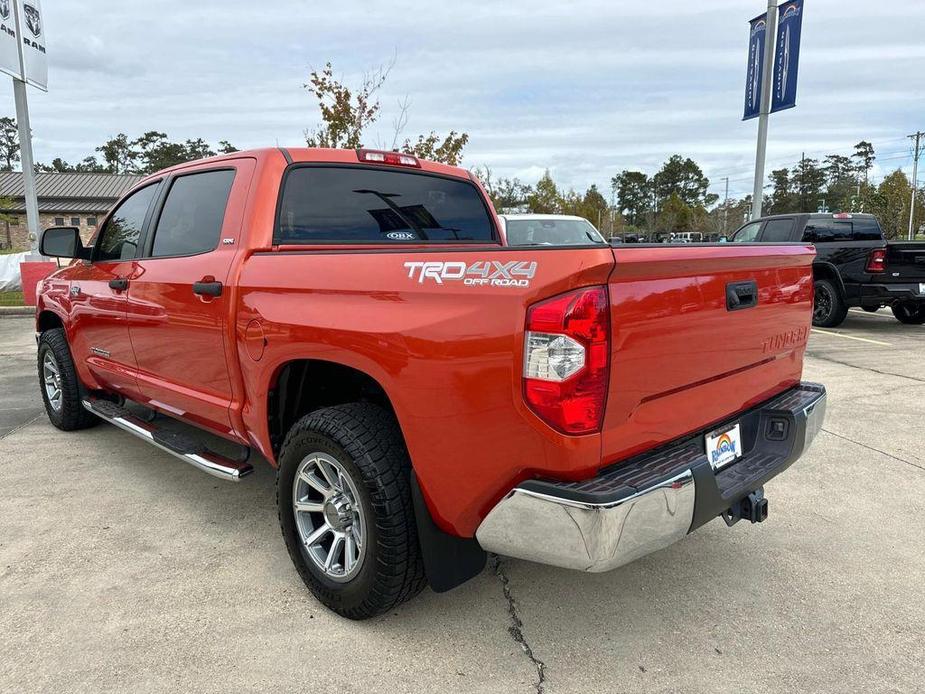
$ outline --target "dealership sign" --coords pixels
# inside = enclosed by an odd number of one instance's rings
[[[0,0],[0,71],[43,90],[47,90],[47,58],[46,54],[44,22],[40,0]]]

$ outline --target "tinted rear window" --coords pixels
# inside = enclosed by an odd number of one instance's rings
[[[491,217],[476,187],[470,182],[426,174],[355,167],[326,167],[312,166],[292,169],[286,177],[280,208],[277,235],[279,242],[297,244],[359,242],[390,243],[430,241],[490,241],[494,239]]]
[[[831,218],[809,219],[804,231],[803,240],[816,243],[823,242],[848,241],[879,240],[883,238],[879,224],[875,218],[838,219]]]
[[[218,244],[226,207],[235,174],[234,170],[219,170],[186,175],[175,179],[168,194],[155,231],[152,256],[168,256],[191,255],[214,250]]]

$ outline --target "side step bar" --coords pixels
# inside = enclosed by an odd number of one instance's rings
[[[83,406],[89,411],[108,422],[167,452],[206,473],[224,480],[237,481],[253,472],[253,467],[247,461],[237,461],[220,455],[210,450],[190,436],[180,433],[162,429],[138,417],[125,408],[112,402],[93,398],[83,399]]]

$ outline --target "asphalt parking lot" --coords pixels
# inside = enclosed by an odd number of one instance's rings
[[[676,545],[611,573],[588,575],[506,559],[457,590],[440,596],[429,591],[385,617],[362,623],[347,622],[322,608],[302,585],[287,555],[277,524],[272,470],[262,465],[248,481],[234,486],[209,477],[107,425],[69,435],[53,429],[42,412],[36,383],[31,319],[0,319],[0,674],[0,690],[11,692],[239,691],[390,692],[584,692],[921,691],[925,669],[925,327],[900,325],[886,310],[872,315],[853,310],[842,327],[811,334],[804,377],[826,384],[829,394],[826,426],[805,458],[765,488],[771,505],[768,523],[752,526],[714,521]]]

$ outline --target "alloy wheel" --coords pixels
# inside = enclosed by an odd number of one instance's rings
[[[313,452],[303,458],[297,470],[293,486],[293,510],[300,539],[310,559],[330,580],[344,582],[353,578],[361,568],[366,552],[367,523],[354,482],[345,468],[337,459],[327,453]]]

